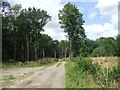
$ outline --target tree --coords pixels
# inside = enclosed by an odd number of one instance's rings
[[[100,47],[95,48],[92,53],[91,55],[96,57],[105,56],[106,56],[106,52],[105,48],[100,46]]]
[[[17,44],[16,46],[17,42],[17,34],[18,26],[16,24],[17,21],[16,18],[20,13],[21,7],[22,9],[21,4],[17,5],[19,4],[15,4],[10,10],[10,14],[12,14],[13,18],[14,18],[13,21],[13,25],[12,26],[14,34],[14,60],[16,60],[16,56]],[[11,13],[11,12],[12,12],[13,13]]]
[[[120,57],[120,36],[119,34],[116,38],[115,43],[115,55],[119,57]]]
[[[87,38],[85,42],[86,48],[87,57],[88,56],[90,56],[95,48],[98,46],[96,42]]]
[[[92,55],[95,56],[115,56],[116,55],[117,47],[116,49],[117,46],[116,41],[113,37],[109,37],[105,38],[106,37],[100,37],[99,39],[95,40],[95,42],[97,45],[97,46],[93,51]],[[94,43],[93,42],[93,44],[94,44]]]
[[[20,21],[22,22],[18,24],[20,24],[20,26],[22,26],[21,30],[26,30],[22,32],[25,32],[24,36],[25,40],[26,43],[25,48],[27,48],[26,52],[27,60],[30,60],[29,55],[30,57],[30,51],[31,52],[32,52],[31,54],[33,54],[34,55],[33,60],[36,60],[38,56],[37,51],[38,53],[39,42],[40,44],[39,39],[41,35],[41,32],[44,31],[43,27],[51,20],[51,16],[48,15],[46,11],[38,9],[37,9],[33,7],[33,8],[24,9],[22,10],[20,15],[19,16],[19,21]],[[21,19],[22,17],[23,21],[21,21]],[[31,47],[32,51],[30,50]]]
[[[40,40],[39,43],[40,41],[38,50],[43,52],[41,52],[41,57],[44,57],[42,58],[46,57],[50,57],[51,56],[52,58],[53,54],[53,50],[54,52],[53,45],[53,41],[51,37],[45,34],[41,35],[41,38],[38,39]],[[39,51],[39,53],[40,53],[40,52]]]
[[[10,3],[6,0],[0,0],[0,11],[1,9],[0,14],[3,14],[3,12],[6,13],[5,10],[5,8],[9,8],[8,9],[11,7]]]
[[[4,60],[14,59],[14,61],[17,60],[22,61],[37,60],[39,57],[39,52],[40,54],[39,48],[42,48],[42,46],[40,45],[42,41],[41,40],[42,36],[44,36],[40,33],[45,30],[42,28],[51,20],[51,16],[48,15],[46,11],[34,8],[31,8],[19,10],[21,9],[21,5],[14,5],[7,13],[7,14],[2,16],[2,30],[3,32],[2,37],[3,59]],[[46,45],[48,45],[48,42],[46,42]]]
[[[9,9],[10,8],[10,5],[9,2],[7,0],[0,0],[0,29],[1,29],[1,31],[0,31],[0,40],[2,40],[2,29],[1,28],[2,28],[2,16],[6,15],[6,11],[5,8],[8,8]],[[2,45],[0,44],[0,56],[2,54],[3,55],[4,54],[5,55],[5,52],[4,52],[5,48],[4,49],[2,48]],[[6,55],[6,57],[4,56],[3,58],[6,58],[7,60],[8,56]],[[5,20],[5,19],[4,19]],[[6,46],[7,46],[7,45]],[[3,49],[3,50],[2,49]],[[3,52],[4,52],[4,53]],[[1,58],[0,59],[1,59]]]
[[[84,29],[82,25],[83,25],[85,21],[84,21],[82,16],[83,16],[77,8],[76,6],[68,2],[64,7],[62,10],[60,10],[58,15],[60,20],[61,28],[64,28],[64,32],[66,32],[68,36],[70,45],[70,58],[74,56],[76,56],[80,54],[81,54],[81,50],[80,52],[81,49],[84,45],[84,41],[86,36],[85,33]]]
[[[61,42],[60,40],[59,46],[60,50],[60,54],[59,52],[61,59],[63,57],[67,58],[65,57],[68,57],[69,53],[69,42],[66,40],[62,40]]]
[[[57,40],[55,40],[53,41],[54,45],[54,56],[55,58],[60,56],[58,54],[59,52],[59,41]]]

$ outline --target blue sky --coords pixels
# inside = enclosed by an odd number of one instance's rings
[[[85,24],[92,24],[96,23],[101,24],[107,22],[109,22],[109,18],[105,17],[101,18],[100,17],[99,9],[95,8],[95,7],[97,4],[97,2],[70,2],[73,4],[77,6],[80,10],[83,15],[83,19],[86,21]],[[93,16],[95,15],[91,16],[90,15],[89,17],[90,13],[93,13],[97,15]],[[96,12],[97,13],[95,13],[95,12]]]
[[[59,22],[58,17],[58,12],[61,8],[62,9],[66,2],[70,2],[78,7],[80,11],[83,15],[83,20],[84,18],[85,22],[84,26],[86,34],[89,39],[93,39],[94,40],[100,37],[116,37],[118,33],[118,1],[120,0],[7,0],[13,4],[17,3],[17,4],[21,3],[23,8],[34,7],[46,10],[52,17],[52,21],[47,24],[44,28],[45,30],[44,34],[48,34],[50,36],[55,40],[56,39],[60,41],[61,40],[66,39],[65,35],[64,30],[60,28],[60,24],[57,22]]]

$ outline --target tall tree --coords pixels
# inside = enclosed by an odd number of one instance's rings
[[[22,5],[15,5],[10,9],[9,10],[6,15],[3,15],[2,20],[3,21],[2,24],[3,37],[2,38],[3,44],[2,42],[3,50],[3,60],[7,60],[11,59],[23,61],[30,60],[36,60],[39,56],[39,48],[43,47],[41,45],[40,47],[41,41],[41,36],[42,36],[41,32],[44,31],[43,27],[51,20],[51,16],[48,15],[46,11],[34,8],[24,9],[20,10],[21,6]],[[48,45],[48,42],[46,42],[46,45]]]
[[[5,8],[8,8],[9,10],[10,6],[10,5],[8,1],[6,0],[0,0],[0,40],[2,40],[2,35],[3,37],[2,32],[2,28],[1,30],[2,26],[2,17],[6,15],[6,11]],[[2,54],[4,56],[1,58],[1,56],[0,59],[1,59],[4,58],[8,59],[6,58],[8,58],[7,54],[6,57],[5,56],[6,53],[5,52],[5,47],[4,50],[2,44],[1,46],[2,42],[0,45],[0,55]],[[7,18],[6,18],[7,20],[9,19]],[[5,20],[5,19],[4,18],[4,20]],[[6,34],[7,36],[7,33]],[[5,34],[4,33],[4,35],[5,35]],[[6,44],[6,46],[7,46],[7,45]]]
[[[22,10],[22,13],[21,11],[22,15],[21,13],[20,16],[21,17],[25,18],[24,19],[23,18],[24,22],[25,23],[21,22],[23,26],[21,27],[24,27],[20,29],[25,30],[26,30],[25,37],[24,35],[25,39],[26,45],[25,47],[27,48],[26,52],[27,60],[29,60],[30,52],[30,47],[31,46],[32,46],[31,49],[34,49],[34,51],[31,51],[31,52],[35,52],[33,53],[34,57],[33,59],[36,60],[37,58],[37,51],[39,43],[39,39],[41,35],[40,33],[45,30],[42,28],[51,20],[51,16],[48,15],[46,11],[38,9],[37,9],[33,7],[34,8],[28,8],[28,10],[26,9]],[[20,18],[18,18],[20,19],[22,18]]]
[[[59,44],[60,52],[60,57],[66,57],[64,58],[68,57],[69,53],[69,42],[66,40],[62,40],[62,42],[61,40]]]
[[[16,60],[16,56],[17,44],[16,46],[17,42],[17,34],[18,26],[16,24],[17,21],[16,18],[20,13],[21,7],[22,9],[21,4],[17,5],[19,4],[15,4],[10,10],[10,13],[13,15],[14,19],[13,18],[13,23],[12,27],[14,32],[14,60]],[[13,13],[11,13],[11,12],[12,12]]]
[[[106,37],[108,38],[104,37],[100,37],[99,39],[95,40],[95,42],[97,45],[97,47],[93,50],[92,55],[95,56],[115,56],[116,55],[117,47],[116,49],[117,45],[116,43],[117,39],[116,41],[113,37]],[[94,46],[94,43],[93,44]]]
[[[117,38],[116,36],[115,47],[115,55],[119,57],[120,57],[120,34],[118,34]]]
[[[85,21],[84,21],[82,16],[83,16],[77,7],[69,2],[64,6],[65,7],[61,10],[60,10],[58,15],[60,20],[61,28],[64,28],[64,33],[65,31],[68,35],[69,40],[70,44],[70,57],[71,57],[81,54],[81,51],[79,51],[83,49],[81,49],[84,45],[84,41],[86,36],[85,33],[84,29],[82,25],[83,25]]]
[[[58,48],[59,42],[58,40],[54,40],[53,43],[54,41],[54,56],[55,58],[58,57],[59,47]]]

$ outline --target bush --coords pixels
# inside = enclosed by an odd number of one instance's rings
[[[109,75],[111,80],[114,80],[119,81],[120,77],[120,67],[116,66],[118,67],[113,67],[111,71],[110,69]]]
[[[80,56],[79,60],[76,60],[77,65],[81,71],[82,69],[83,72],[87,72],[86,71],[90,74],[94,75],[98,73],[98,70],[100,70],[100,66],[96,63],[97,64],[92,64],[92,60],[89,58],[81,58]]]
[[[81,71],[77,64],[78,60],[79,62],[80,60],[79,56],[78,58],[71,59],[73,60],[71,61],[66,62],[65,66],[66,74],[65,84],[65,88],[91,88],[98,87],[95,85],[97,84],[93,82],[92,78],[88,78],[90,77],[90,75],[86,75],[86,72]],[[87,81],[90,80],[89,82]],[[76,59],[76,63],[75,61]]]
[[[45,65],[43,64],[48,64],[54,62],[56,62],[56,59],[54,58],[44,58],[40,60],[39,59],[39,63]]]
[[[105,48],[103,47],[97,47],[99,48],[95,48],[92,53],[91,56],[97,57],[98,56],[106,56],[107,53]]]

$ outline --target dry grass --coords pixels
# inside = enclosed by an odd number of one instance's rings
[[[92,57],[93,62],[97,62],[100,66],[101,65],[102,68],[108,68],[106,67],[110,68],[115,67],[118,65],[118,57]]]

